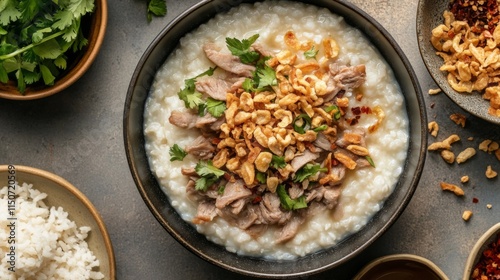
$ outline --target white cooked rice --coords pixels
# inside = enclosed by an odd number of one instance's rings
[[[351,101],[351,106],[380,106],[386,114],[383,124],[376,132],[367,135],[366,143],[377,167],[361,169],[349,174],[344,183],[339,208],[335,213],[325,212],[303,224],[295,238],[285,244],[275,244],[274,230],[270,229],[263,235],[256,239],[251,238],[245,231],[230,225],[223,219],[217,218],[212,222],[193,226],[210,240],[225,247],[229,251],[244,255],[258,256],[270,259],[293,259],[334,245],[349,235],[361,229],[376,212],[380,210],[386,198],[391,194],[403,168],[408,146],[408,120],[404,105],[404,100],[391,69],[362,33],[346,24],[342,17],[333,14],[328,10],[301,3],[272,1],[240,6],[216,17],[181,39],[180,45],[170,56],[157,74],[145,108],[145,123],[146,149],[152,170],[174,207],[184,220],[190,223],[196,214],[197,206],[185,196],[186,179],[181,173],[181,166],[195,166],[196,160],[189,155],[183,162],[170,162],[169,149],[174,143],[183,148],[199,135],[196,131],[179,128],[170,124],[168,119],[172,110],[185,108],[176,93],[184,86],[184,80],[195,76],[213,66],[202,51],[202,44],[212,41],[224,48],[226,37],[247,38],[256,33],[261,34],[257,42],[267,49],[275,51],[283,48],[283,35],[291,29],[300,40],[313,40],[318,46],[322,39],[331,35],[340,46],[340,63],[348,65],[366,64],[367,78],[363,88],[364,96],[362,102]],[[367,127],[374,122],[373,118],[363,116],[358,126]]]
[[[48,196],[34,188],[32,184],[23,183],[22,186],[16,184],[15,189],[16,194],[15,247],[15,272],[10,271],[9,256],[7,255],[10,251],[8,241],[10,233],[8,207],[8,187],[3,187],[0,191],[0,240],[1,263],[0,268],[0,279],[6,280],[25,279],[41,280],[46,279],[69,279],[73,280],[86,279],[104,279],[104,275],[98,271],[99,261],[89,248],[86,239],[91,229],[87,226],[78,226],[68,218],[68,213],[61,207],[47,206],[43,200]]]

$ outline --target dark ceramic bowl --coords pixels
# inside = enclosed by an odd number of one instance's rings
[[[432,29],[443,23],[443,12],[448,8],[449,0],[420,0],[418,4],[416,28],[419,48],[423,60],[430,74],[437,84],[450,99],[464,110],[476,116],[485,120],[496,124],[500,124],[500,117],[493,116],[488,113],[489,101],[483,99],[481,95],[477,92],[469,93],[460,93],[454,90],[447,82],[447,73],[439,70],[443,63],[443,59],[436,54],[436,50],[432,45],[430,40]]]
[[[195,5],[172,21],[154,40],[140,60],[129,85],[124,112],[124,138],[127,157],[131,172],[139,191],[150,210],[165,229],[178,241],[196,255],[209,262],[234,272],[258,277],[279,278],[306,276],[341,265],[367,247],[383,234],[396,220],[403,211],[410,200],[418,183],[422,170],[425,156],[426,136],[426,117],[422,95],[415,75],[407,59],[392,37],[372,18],[351,4],[341,1],[319,0],[305,2],[329,9],[335,13],[344,17],[349,24],[361,30],[391,66],[404,95],[410,124],[410,143],[403,173],[390,197],[386,201],[382,209],[362,229],[331,248],[299,258],[294,261],[282,261],[278,262],[236,255],[209,241],[181,218],[170,204],[168,198],[162,190],[150,169],[145,149],[145,141],[143,131],[143,115],[145,102],[155,75],[170,53],[176,48],[180,38],[217,14],[241,3],[255,1],[240,1],[206,0]]]

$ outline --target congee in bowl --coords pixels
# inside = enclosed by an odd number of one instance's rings
[[[171,22],[152,43],[140,60],[130,83],[124,112],[124,134],[127,156],[133,177],[146,204],[165,229],[184,246],[205,260],[235,272],[254,276],[276,278],[306,276],[342,264],[367,247],[392,225],[407,205],[417,185],[425,158],[426,118],[420,88],[407,59],[388,33],[372,19],[351,4],[331,1],[239,1],[232,3],[217,1],[201,1]]]
[[[408,119],[402,94],[390,68],[359,31],[349,26],[338,16],[325,9],[300,3],[280,2],[264,2],[251,5],[242,5],[216,17],[181,39],[180,45],[157,73],[144,113],[144,131],[151,168],[177,212],[210,240],[235,253],[278,260],[296,258],[336,244],[348,235],[363,227],[391,193],[403,169],[408,147]]]

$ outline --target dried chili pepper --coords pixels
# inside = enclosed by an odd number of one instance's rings
[[[471,31],[475,33],[481,33],[485,30],[488,30],[492,34],[500,18],[500,13],[499,13],[497,0],[453,0],[449,5],[449,9],[453,14],[455,16],[456,20],[465,21],[468,23],[471,28]]]
[[[481,280],[500,279],[500,232],[496,238],[483,252],[478,263],[474,267],[471,277],[472,280]]]

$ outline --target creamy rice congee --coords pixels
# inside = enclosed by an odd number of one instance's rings
[[[146,139],[146,150],[149,158],[151,169],[179,215],[210,240],[237,254],[262,257],[268,259],[293,259],[334,245],[347,236],[361,229],[375,213],[381,209],[386,198],[391,194],[403,169],[408,147],[408,121],[402,94],[388,65],[361,32],[346,24],[342,17],[333,14],[328,10],[301,3],[273,1],[240,6],[217,16],[182,38],[178,47],[170,56],[157,74],[145,107],[144,131]],[[195,77],[215,65],[204,52],[204,46],[210,43],[219,46],[222,52],[227,52],[226,38],[249,38],[256,34],[260,35],[255,44],[273,56],[286,49],[288,35],[293,34],[299,42],[312,42],[319,55],[323,54],[322,46],[324,38],[333,38],[338,48],[338,56],[331,60],[337,65],[363,70],[362,84],[354,90],[341,90],[342,100],[349,99],[349,106],[345,117],[351,121],[342,120],[345,131],[365,130],[362,146],[367,148],[374,165],[347,171],[340,185],[331,186],[342,192],[332,207],[323,208],[305,219],[300,213],[295,216],[302,219],[294,234],[278,241],[276,237],[282,230],[281,225],[260,227],[257,234],[240,225],[236,227],[235,222],[216,215],[200,222],[198,210],[200,200],[190,199],[187,188],[190,178],[185,168],[197,166],[201,159],[189,154],[181,161],[171,161],[170,152],[175,143],[182,148],[190,145],[202,134],[198,128],[183,128],[171,123],[172,111],[186,111],[185,102],[179,99],[178,92],[186,86],[185,80]],[[320,158],[315,164],[328,172],[339,161]],[[352,108],[368,108],[353,122]],[[264,197],[252,197],[250,208],[259,203]],[[254,195],[259,186],[255,187],[251,184],[249,193]],[[326,62],[319,58],[307,60],[320,64]],[[372,129],[376,121],[381,121],[378,128]],[[299,188],[305,184],[301,181],[294,186]],[[292,170],[290,177],[296,176],[297,170]],[[306,60],[300,52],[298,60]],[[312,151],[319,148],[306,145]],[[356,157],[358,163],[365,157]],[[227,191],[219,188],[219,194]],[[336,142],[331,147],[343,144]],[[310,208],[314,200],[307,203]],[[264,171],[270,177],[272,172]],[[315,180],[311,177],[304,182]],[[216,71],[224,71],[219,67]]]

